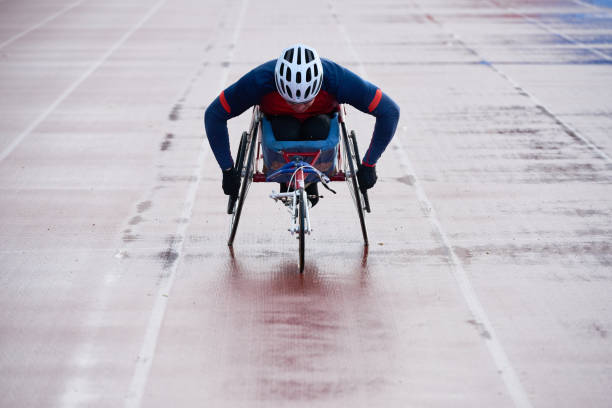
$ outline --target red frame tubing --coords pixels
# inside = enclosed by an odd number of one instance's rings
[[[302,168],[300,168],[302,167],[298,168],[294,182],[294,189],[297,190],[305,188],[304,178],[304,174]]]
[[[321,153],[320,149],[319,151],[315,152],[302,153],[298,152],[288,152],[282,151],[283,157],[288,164],[290,162],[292,157],[300,156],[305,158],[309,157],[314,159],[309,162],[308,163],[313,166],[317,161],[318,160]]]

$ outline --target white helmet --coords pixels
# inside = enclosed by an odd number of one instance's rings
[[[314,98],[318,93],[321,87],[323,79],[323,70],[321,61],[316,51],[312,48],[302,44],[298,44],[288,48],[283,51],[277,61],[275,68],[275,77],[276,87],[281,96],[286,100],[293,103],[302,103],[307,102]]]

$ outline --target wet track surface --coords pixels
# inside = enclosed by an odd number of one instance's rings
[[[305,4],[241,1],[139,0],[131,2],[0,1],[0,407],[164,407],[168,406],[291,407],[606,407],[612,405],[612,138],[612,4],[607,1],[459,1],[311,2]],[[219,91],[257,64],[276,57],[281,48],[300,40],[379,85],[400,104],[402,114],[395,138],[378,164],[379,182],[370,194],[373,211],[367,218],[371,246],[365,251],[348,190],[340,184],[312,210],[313,234],[307,238],[305,274],[297,274],[297,241],[289,236],[287,212],[267,197],[274,186],[261,183],[251,187],[233,252],[225,245],[229,224],[219,171],[203,134],[202,113]],[[350,109],[347,120],[365,150],[373,124],[372,118]],[[247,113],[229,123],[233,149],[250,118]]]

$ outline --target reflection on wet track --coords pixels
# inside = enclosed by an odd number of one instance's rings
[[[368,379],[366,384],[360,384],[360,378],[350,371],[362,354],[359,350],[388,350],[389,344],[385,341],[385,323],[375,305],[377,301],[369,292],[366,268],[346,269],[342,277],[321,273],[315,265],[311,265],[303,275],[296,275],[296,263],[286,263],[259,275],[250,274],[237,262],[232,262],[226,290],[230,309],[235,321],[237,349],[236,353],[237,363],[248,362],[258,368],[258,372],[254,374],[254,389],[244,389],[241,380],[227,386],[238,395],[256,397],[264,401],[276,400],[307,401],[340,397],[347,397],[366,386],[372,387],[368,392],[381,392],[385,377]],[[239,358],[241,354],[252,354],[255,361]],[[389,372],[383,358],[380,362],[383,373]],[[339,379],[337,373],[343,366],[348,371]],[[251,338],[258,339],[255,344],[250,343]],[[359,345],[355,344],[355,335],[359,340]],[[377,367],[369,367],[374,373]],[[354,316],[360,316],[355,322]]]

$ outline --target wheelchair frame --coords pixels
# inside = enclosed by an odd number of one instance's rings
[[[301,274],[304,269],[305,236],[311,232],[310,221],[310,215],[305,187],[306,174],[315,174],[324,186],[332,191],[327,185],[331,181],[346,181],[358,213],[364,244],[369,246],[364,212],[371,212],[367,192],[362,192],[358,185],[356,175],[360,157],[355,132],[348,133],[346,127],[344,106],[340,105],[338,109],[338,123],[341,129],[341,139],[339,143],[336,173],[329,178],[314,167],[320,153],[283,152],[283,157],[287,163],[282,167],[293,174],[289,186],[291,190],[285,193],[272,193],[270,197],[286,205],[291,215],[291,226],[289,230],[292,235],[297,234],[299,241],[298,269]],[[231,216],[228,246],[232,247],[234,241],[242,210],[251,182],[275,182],[268,179],[273,172],[266,175],[263,170],[263,157],[261,143],[262,120],[263,116],[258,106],[254,106],[249,131],[242,134],[234,166],[241,178],[241,185],[238,197],[229,197],[227,211]],[[311,162],[304,161],[311,157]]]

